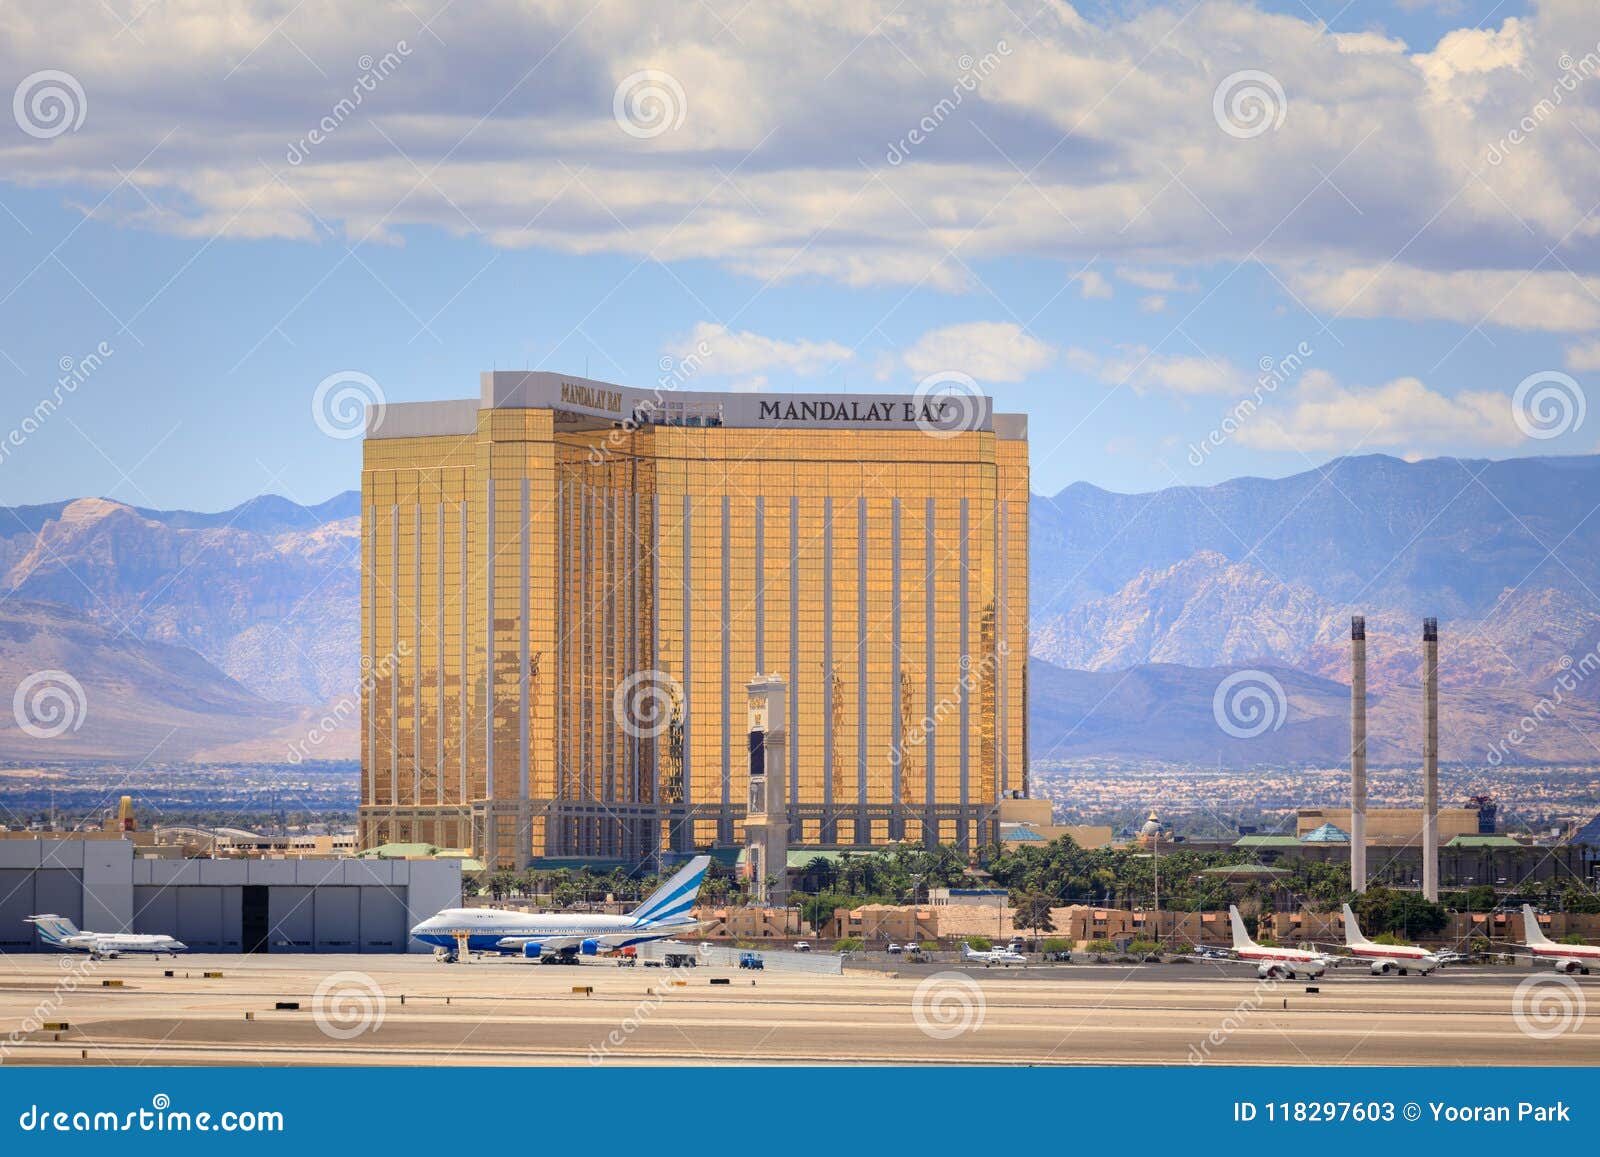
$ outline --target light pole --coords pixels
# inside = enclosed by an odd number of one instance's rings
[[[1155,919],[1154,928],[1154,941],[1159,951],[1160,937],[1159,917],[1160,911],[1159,868],[1159,855],[1160,831],[1159,826],[1153,834],[1153,842],[1154,904]]]

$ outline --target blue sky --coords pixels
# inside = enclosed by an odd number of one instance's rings
[[[319,429],[311,397],[328,375],[357,370],[393,401],[472,395],[480,369],[533,366],[648,386],[666,359],[709,349],[692,388],[907,391],[932,372],[956,371],[1033,420],[1036,489],[1050,493],[1080,479],[1121,491],[1296,472],[1346,452],[1488,456],[1593,452],[1600,416],[1582,421],[1599,362],[1600,84],[1580,63],[1600,42],[1600,15],[1588,4],[1185,4],[1046,6],[931,4],[912,19],[894,5],[715,6],[643,17],[626,5],[376,4],[357,17],[328,3],[117,5],[95,14],[27,0],[0,11],[0,79],[17,100],[0,129],[0,430],[0,505],[100,494],[139,505],[221,508],[267,490],[312,503],[358,483],[359,444]],[[63,371],[103,346],[111,352],[39,422],[29,420]],[[23,98],[53,83],[70,108],[65,126]],[[664,102],[665,122],[624,99],[641,87]],[[1509,145],[1505,134],[1530,115],[1535,127]],[[338,107],[367,78],[359,108]],[[1223,99],[1243,85],[1243,111]]]

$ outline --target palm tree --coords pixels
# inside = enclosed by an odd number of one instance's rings
[[[831,890],[835,884],[836,871],[834,863],[829,857],[822,855],[816,855],[805,866],[803,874],[816,882],[816,890],[819,892]]]

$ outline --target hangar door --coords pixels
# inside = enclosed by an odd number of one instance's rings
[[[272,886],[266,887],[268,925],[267,950],[276,953],[307,952],[333,953],[382,952],[405,952],[409,940],[405,890],[376,886]]]
[[[38,946],[36,931],[24,920],[29,915],[52,914],[63,916],[82,929],[82,879],[79,871],[49,867],[45,869],[0,869],[0,951],[35,951]]]
[[[133,930],[138,933],[173,935],[192,951],[229,952],[241,950],[241,888],[236,886],[196,885],[137,885],[134,890]]]
[[[360,893],[360,952],[390,953],[407,951],[409,939],[405,890],[380,886],[368,886],[357,889]]]

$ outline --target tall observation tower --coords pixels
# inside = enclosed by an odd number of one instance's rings
[[[787,866],[789,835],[786,799],[785,745],[787,740],[785,714],[786,680],[780,676],[758,676],[747,685],[749,718],[749,787],[747,816],[745,826],[748,848],[748,863],[753,883],[753,897],[762,905],[781,906],[786,902],[788,889]]]

